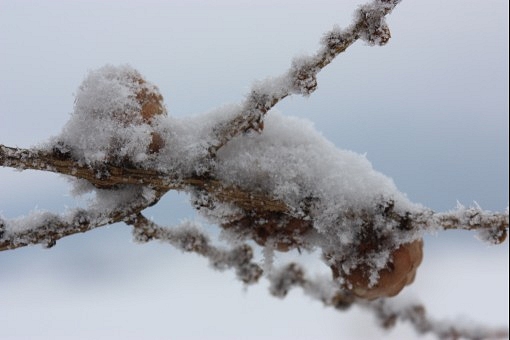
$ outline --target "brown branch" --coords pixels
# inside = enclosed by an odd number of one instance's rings
[[[28,169],[45,171],[67,175],[86,180],[99,188],[107,188],[112,190],[119,186],[131,185],[152,187],[157,193],[153,201],[141,202],[134,198],[132,206],[120,208],[108,213],[95,211],[77,210],[67,216],[45,213],[44,218],[40,218],[39,224],[28,228],[24,228],[18,232],[6,232],[6,222],[0,221],[0,251],[21,247],[32,244],[44,244],[51,247],[59,238],[78,233],[82,233],[98,227],[123,221],[132,214],[137,214],[147,207],[155,203],[169,190],[199,190],[208,192],[218,201],[236,204],[240,208],[251,211],[287,212],[288,208],[285,203],[269,197],[262,193],[249,192],[234,186],[226,186],[217,180],[210,178],[197,177],[181,179],[151,170],[131,167],[124,167],[107,163],[95,167],[87,166],[62,155],[44,151],[9,147],[0,145],[0,166],[10,167],[22,170]]]
[[[8,147],[0,144],[0,166],[9,167],[21,170],[38,170],[62,174],[86,180],[98,188],[112,188],[119,185],[126,185],[149,186],[163,192],[171,190],[185,190],[197,189],[206,191],[222,202],[233,202],[241,208],[249,210],[262,210],[274,212],[287,212],[288,208],[285,203],[260,192],[249,192],[235,186],[226,186],[216,179],[198,176],[181,179],[174,175],[159,172],[149,169],[145,169],[108,163],[102,163],[96,167],[85,165],[68,157],[45,151]]]
[[[452,212],[434,213],[431,211],[421,213],[414,216],[409,216],[411,225],[415,228],[419,228],[423,230],[463,230],[478,231],[480,239],[495,244],[499,244],[505,241],[508,233],[509,225],[509,217],[508,213],[494,212],[482,210],[480,207],[465,208],[461,206]]]
[[[388,329],[394,327],[398,321],[410,323],[418,334],[432,334],[441,339],[469,339],[473,340],[490,339],[503,339],[508,338],[509,332],[507,328],[491,328],[474,324],[463,325],[456,322],[440,321],[431,318],[427,313],[424,306],[420,304],[405,305],[392,303],[392,299],[383,298],[372,302],[356,298],[347,291],[339,290],[333,284],[329,289],[324,287],[324,283],[306,277],[304,269],[295,263],[291,263],[281,269],[269,275],[270,289],[273,296],[284,298],[292,288],[300,287],[307,294],[321,301],[326,306],[330,306],[340,310],[344,310],[352,305],[357,305],[368,309],[374,313],[382,327]]]
[[[383,328],[390,328],[396,325],[397,321],[409,322],[418,334],[432,334],[441,339],[458,339],[462,338],[475,340],[482,339],[502,339],[508,337],[508,330],[504,328],[490,328],[474,324],[463,325],[456,322],[440,321],[435,320],[428,315],[423,305],[419,304],[402,305],[393,303],[391,299],[381,299],[371,302],[357,298],[349,292],[338,288],[337,284],[331,279],[308,278],[303,267],[295,263],[290,263],[277,270],[272,268],[269,272],[263,272],[261,268],[251,261],[253,257],[251,248],[245,245],[229,250],[223,250],[211,245],[207,237],[190,225],[185,225],[180,228],[163,228],[148,220],[140,214],[128,223],[133,225],[136,239],[143,242],[151,240],[157,240],[169,243],[181,250],[196,253],[208,258],[215,267],[220,269],[235,268],[238,278],[245,283],[256,283],[264,273],[270,284],[270,292],[274,297],[284,298],[291,289],[299,287],[308,295],[320,301],[326,306],[330,306],[340,310],[344,310],[352,305],[358,305],[373,311]]]
[[[98,164],[97,166],[89,166],[70,158],[70,156],[46,151],[8,147],[0,144],[0,166],[15,168],[19,170],[26,170],[26,169],[46,171],[70,176],[86,180],[92,184],[99,188],[111,188],[116,186],[129,184],[134,185],[151,185],[155,187],[161,187],[169,186],[176,181],[168,176],[152,170],[131,167],[119,166],[107,163]]]

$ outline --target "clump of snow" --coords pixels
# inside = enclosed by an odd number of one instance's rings
[[[241,105],[236,105],[232,104],[223,106],[209,113],[178,119],[171,117],[160,117],[154,121],[154,131],[161,135],[165,141],[166,147],[160,150],[155,161],[150,163],[150,167],[163,172],[170,173],[177,178],[181,178],[193,175],[200,175],[209,172],[212,164],[208,161],[209,155],[209,147],[216,142],[216,131],[221,129],[228,124],[234,116],[242,112]]]
[[[376,206],[383,198],[394,201],[398,210],[403,212],[414,210],[418,207],[411,203],[404,194],[399,191],[391,179],[374,170],[371,164],[364,156],[351,151],[338,149],[335,145],[328,141],[314,128],[312,123],[303,119],[285,116],[277,112],[272,112],[265,118],[265,130],[260,134],[251,134],[237,137],[219,151],[215,174],[224,182],[251,190],[265,192],[285,202],[290,206],[297,206],[306,197],[315,198],[318,203],[314,209],[322,215],[316,223],[317,230],[326,231],[331,227],[337,225],[334,220],[338,214],[349,210],[358,211]]]
[[[62,132],[52,143],[59,143],[62,152],[70,152],[73,157],[86,163],[95,163],[126,158],[134,162],[142,162],[148,158],[147,150],[151,142],[151,126],[142,120],[141,111],[141,106],[136,97],[144,88],[154,88],[150,83],[140,83],[139,79],[143,79],[137,71],[128,66],[115,66],[107,65],[97,70],[90,72],[81,85],[76,93],[74,109],[69,121],[64,127]]]
[[[288,206],[296,208],[296,214],[306,214],[313,222],[313,227],[321,235],[319,245],[324,251],[334,253],[333,261],[341,260],[347,271],[361,264],[368,264],[374,268],[372,283],[376,281],[377,270],[384,268],[389,258],[389,252],[380,251],[362,259],[352,256],[353,247],[360,241],[360,235],[368,220],[372,225],[372,232],[379,236],[392,238],[394,247],[420,237],[420,231],[398,233],[398,222],[381,216],[381,203],[391,202],[393,211],[401,216],[423,210],[422,206],[414,204],[402,193],[396,187],[391,179],[374,170],[371,164],[364,156],[351,151],[339,149],[320,134],[308,120],[285,116],[277,112],[271,112],[265,119],[265,129],[259,134],[254,133],[237,137],[218,151],[215,174],[223,183],[240,187],[253,192],[260,192],[284,201]],[[305,211],[299,211],[305,198],[314,203]]]

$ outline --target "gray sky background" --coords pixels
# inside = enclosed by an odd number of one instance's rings
[[[393,178],[399,188],[413,200],[440,212],[454,208],[457,201],[469,206],[475,200],[485,209],[502,211],[508,206],[508,110],[508,2],[500,0],[403,1],[387,19],[393,36],[386,47],[370,47],[359,41],[319,74],[319,89],[309,98],[290,97],[276,107],[285,114],[308,118],[336,146],[366,154],[377,170]],[[358,1],[197,1],[46,1],[0,0],[0,143],[11,146],[29,147],[59,133],[73,108],[73,93],[88,72],[105,64],[130,64],[160,88],[171,116],[186,116],[206,112],[223,104],[242,100],[253,81],[285,72],[293,57],[314,52],[323,33],[335,25],[348,26]],[[203,260],[159,244],[133,245],[127,226],[118,225],[62,240],[51,251],[35,247],[0,253],[0,318],[3,336],[14,339],[30,336],[41,338],[167,338],[168,334],[180,339],[333,339],[374,338],[380,333],[371,316],[357,309],[339,314],[294,291],[283,301],[270,297],[264,284],[244,290],[231,273],[215,273]],[[426,256],[414,285],[406,290],[401,299],[416,297],[424,301],[435,316],[454,318],[459,315],[497,325],[508,325],[508,244],[492,248],[475,240],[472,233],[448,232],[426,238]],[[37,208],[59,211],[75,204],[65,179],[56,175],[0,168],[0,214],[11,219]],[[149,212],[158,221],[169,224],[194,215],[183,195],[171,194]],[[386,334],[385,339],[408,338],[414,334],[405,326]]]

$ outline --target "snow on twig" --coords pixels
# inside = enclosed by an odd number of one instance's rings
[[[315,56],[296,58],[287,72],[278,77],[273,77],[258,83],[254,86],[241,107],[240,113],[231,120],[216,127],[215,132],[216,137],[213,144],[209,146],[209,152],[213,156],[234,137],[250,130],[261,131],[264,126],[263,122],[265,114],[281,100],[292,94],[310,95],[317,87],[316,75],[335,58],[357,40],[361,39],[372,45],[385,45],[390,38],[390,31],[385,22],[385,16],[390,13],[401,0],[375,0],[370,3],[361,7],[356,11],[354,24],[342,30],[336,28],[325,34],[321,42],[321,46]]]

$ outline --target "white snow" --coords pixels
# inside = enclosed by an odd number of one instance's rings
[[[151,141],[150,126],[143,122],[139,113],[141,108],[136,99],[136,93],[141,89],[141,85],[134,80],[141,77],[137,71],[128,66],[115,66],[107,65],[95,71],[90,72],[81,85],[76,93],[74,110],[57,141],[63,144],[63,151],[71,151],[73,156],[87,163],[93,163],[126,157],[135,162],[139,162],[148,159],[147,150]]]

